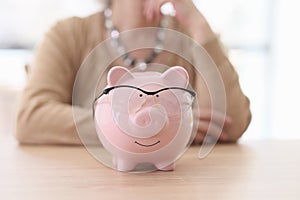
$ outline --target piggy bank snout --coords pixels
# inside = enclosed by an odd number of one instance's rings
[[[145,109],[141,111],[135,114],[137,115],[134,116],[134,120],[135,124],[141,127],[144,127],[150,124],[151,122],[151,117],[149,112],[150,111]]]
[[[148,138],[154,136],[159,133],[159,131],[163,128],[167,121],[167,116],[165,110],[159,106],[151,106],[153,107],[148,107],[140,110],[136,112],[133,116],[133,122],[135,126],[140,127],[142,131],[138,133],[137,133],[136,137]]]

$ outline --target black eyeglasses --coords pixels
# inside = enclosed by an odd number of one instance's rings
[[[114,91],[113,96],[111,100],[112,102],[113,109],[117,109],[120,112],[135,112],[142,108],[146,103],[150,101],[150,103],[160,105],[165,108],[168,115],[176,115],[186,111],[187,109],[191,108],[194,99],[197,94],[193,91],[185,88],[177,87],[170,87],[162,88],[158,90],[154,91],[147,91],[138,87],[133,86],[129,85],[117,85],[109,88],[105,88],[99,96],[95,98],[94,104],[101,96],[110,94],[111,91]]]

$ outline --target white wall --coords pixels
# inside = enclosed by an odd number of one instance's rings
[[[16,43],[14,44],[21,43],[25,47],[31,48],[31,46],[36,44],[36,42],[40,40],[44,32],[48,30],[50,26],[54,24],[57,20],[71,16],[86,16],[100,9],[99,0],[27,0],[0,0],[0,43]]]
[[[299,120],[300,106],[300,96],[299,92],[300,82],[300,24],[300,13],[299,2],[292,0],[279,0],[276,9],[274,32],[274,37],[272,41],[274,45],[273,54],[273,61],[272,66],[275,70],[274,77],[274,81],[273,94],[274,102],[272,106],[272,132],[274,137],[287,138],[295,137],[300,138],[300,132],[298,128],[300,124]]]

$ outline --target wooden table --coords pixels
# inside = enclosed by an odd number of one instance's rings
[[[73,146],[25,146],[19,145],[10,137],[2,137],[0,143],[0,199],[4,200],[25,199],[31,200],[40,199],[46,200],[63,199],[101,200],[114,199],[197,199],[219,199],[224,200],[247,199],[251,200],[266,199],[300,199],[300,141],[244,141],[238,144],[222,145],[217,145],[209,156],[202,160],[197,157],[199,147],[191,147],[177,163],[176,170],[172,172],[155,172],[140,174],[121,173],[105,167],[93,158],[83,147]]]

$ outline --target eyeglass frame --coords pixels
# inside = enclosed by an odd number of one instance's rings
[[[147,95],[153,96],[162,91],[168,90],[171,89],[177,89],[182,90],[187,92],[194,98],[196,95],[197,94],[193,91],[185,88],[179,87],[168,87],[160,89],[156,91],[147,91],[135,86],[129,85],[117,85],[115,86],[109,87],[104,89],[100,94],[100,95],[97,96],[94,101],[93,112],[93,118],[94,116],[94,109],[95,103],[101,96],[109,94],[110,91],[117,88],[121,88],[125,87],[128,88],[132,88],[138,90]]]

